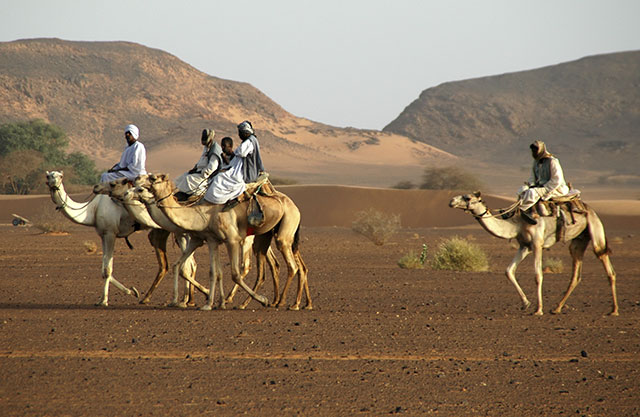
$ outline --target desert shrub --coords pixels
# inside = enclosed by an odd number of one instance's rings
[[[427,256],[427,244],[422,244],[422,250],[420,254],[411,251],[406,255],[402,257],[398,260],[398,267],[405,269],[423,269]]]
[[[66,218],[52,207],[43,207],[39,213],[35,215],[32,221],[33,226],[45,233],[69,233],[71,224],[70,220]]]
[[[416,188],[416,186],[413,182],[406,180],[408,181],[401,181],[392,186],[391,188],[398,189],[412,189]]]
[[[363,235],[371,240],[375,244],[381,246],[387,241],[390,236],[397,232],[400,227],[400,216],[397,214],[387,214],[371,208],[370,209],[362,211],[356,213],[356,218],[352,223],[352,230]]]
[[[550,257],[552,258],[544,258],[542,266],[544,272],[551,273],[562,273],[564,269],[564,265],[562,260],[559,258]]]
[[[484,184],[473,175],[462,169],[452,166],[448,167],[440,168],[426,168],[424,172],[422,184],[420,186],[421,189],[446,190],[478,190],[483,188]]]
[[[87,254],[92,254],[97,252],[98,248],[97,244],[93,241],[92,241],[87,240],[83,242],[83,246]]]
[[[439,270],[470,271],[488,271],[489,268],[488,257],[484,251],[478,246],[465,239],[455,236],[450,239],[443,241],[439,246],[437,251],[434,256],[432,263],[433,268]]]
[[[298,181],[293,179],[281,177],[270,176],[269,178],[270,182],[274,185],[294,185],[299,183]]]

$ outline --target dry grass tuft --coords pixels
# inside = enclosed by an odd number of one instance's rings
[[[363,235],[371,240],[375,244],[379,246],[383,245],[389,238],[399,230],[400,226],[400,216],[397,214],[387,214],[372,208],[356,213],[356,219],[352,224],[352,230]]]

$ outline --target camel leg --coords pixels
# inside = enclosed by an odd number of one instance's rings
[[[134,295],[137,299],[139,296],[139,292],[135,287],[127,288],[122,284],[112,275],[113,267],[113,256],[115,244],[115,235],[110,233],[105,233],[102,237],[103,254],[102,271],[103,278],[105,281],[104,285],[103,296],[100,302],[95,305],[101,306],[108,306],[108,295],[110,282],[112,283],[119,289],[129,295]]]
[[[615,316],[619,316],[618,307],[616,287],[616,274],[611,263],[609,255],[606,253],[598,257],[602,262],[609,279],[610,284],[612,293],[613,301],[613,308],[609,315]]]
[[[533,243],[534,266],[537,288],[537,296],[538,304],[536,312],[534,314],[538,316],[543,315],[543,310],[542,287],[543,282],[542,259],[542,244]]]
[[[279,264],[277,259],[270,246],[272,236],[271,233],[257,236],[253,245],[253,251],[256,257],[257,278],[252,291],[257,292],[261,288],[264,282],[266,273],[265,268],[265,261],[269,266],[274,282],[274,300],[269,306],[275,306],[279,297]],[[243,309],[249,304],[252,298],[248,297],[238,308]]]
[[[231,264],[232,280],[249,294],[253,298],[259,302],[264,306],[268,306],[268,299],[264,296],[260,295],[255,292],[245,283],[241,274],[240,268],[242,249],[240,242],[227,241],[227,248]]]
[[[306,265],[303,260],[299,251],[295,253],[296,258],[299,268],[299,293],[298,298],[301,298],[301,292],[303,286],[306,296],[307,302],[304,308],[309,310],[313,309],[310,293],[308,285],[308,269]]]
[[[583,262],[583,257],[590,240],[589,235],[584,233],[571,241],[570,248],[569,247],[572,258],[572,276],[568,287],[563,297],[556,308],[551,312],[555,314],[559,314],[571,294],[580,282]]]
[[[207,301],[200,309],[208,311],[213,309],[213,303],[214,305],[216,283],[217,285],[219,281],[220,289],[220,309],[226,309],[226,303],[224,297],[222,278],[218,246],[218,242],[207,242],[209,247],[210,261],[210,268],[209,272],[210,282],[210,293],[208,294]]]
[[[298,267],[290,244],[286,243],[279,239],[276,239],[277,245],[283,256],[287,265],[288,274],[287,279],[283,288],[280,299],[276,307],[282,307],[286,302],[286,295],[289,287],[292,281],[294,276],[298,273]],[[289,309],[294,310],[299,310],[299,299],[298,302],[290,306]]]
[[[178,279],[181,268],[188,258],[192,255],[195,250],[203,244],[203,241],[192,237],[189,242],[184,252],[174,266],[174,295],[172,303],[168,304],[171,306],[186,307],[186,305],[178,302]],[[191,276],[188,273],[184,278],[196,288],[208,296],[209,290],[205,288]]]
[[[245,238],[242,243],[242,275],[243,279],[249,273],[251,265],[251,256],[253,244],[255,240],[255,236],[252,235]],[[236,293],[240,285],[234,284],[226,299],[226,303],[232,303]],[[245,301],[244,305],[246,306],[247,302]]]
[[[526,246],[521,246],[509,265],[506,270],[506,275],[509,280],[515,287],[522,301],[523,305],[523,310],[525,310],[529,307],[531,303],[527,298],[524,292],[518,283],[515,275],[518,265],[529,255],[530,251]]]
[[[158,271],[156,277],[151,286],[142,300],[140,300],[140,304],[145,304],[149,303],[152,294],[164,277],[168,271],[168,261],[167,257],[166,244],[169,232],[161,229],[152,229],[148,235],[148,239],[153,248],[154,248],[158,264]]]

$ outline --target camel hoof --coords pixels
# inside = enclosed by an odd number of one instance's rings
[[[204,305],[198,309],[201,311],[210,311],[212,310],[212,306],[207,304]]]
[[[130,295],[131,293],[138,299],[140,298],[140,294],[138,290],[134,287],[131,287],[130,290]]]

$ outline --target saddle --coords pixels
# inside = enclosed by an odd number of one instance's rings
[[[563,241],[566,233],[566,228],[576,223],[575,214],[586,214],[588,210],[581,198],[581,194],[579,190],[571,189],[569,193],[563,196],[549,199],[545,201],[539,200],[531,210],[537,212],[540,217],[555,217],[557,221],[556,236],[556,241]]]
[[[262,173],[254,183],[249,183],[239,201],[250,201],[247,210],[247,216],[249,225],[253,227],[259,227],[263,225],[265,220],[264,217],[264,212],[258,198],[258,195],[269,197],[275,195],[275,188],[269,180],[269,176],[268,173]]]

